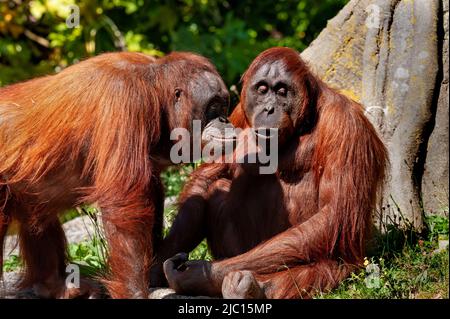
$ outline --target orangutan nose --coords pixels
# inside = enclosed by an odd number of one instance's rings
[[[274,113],[274,109],[275,109],[273,105],[269,106],[266,106],[264,109],[265,112],[267,112],[267,115],[270,115]]]

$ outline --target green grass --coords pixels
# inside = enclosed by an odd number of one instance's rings
[[[376,235],[368,256],[365,260],[365,264],[368,268],[357,271],[341,283],[339,287],[328,293],[319,294],[316,298],[339,299],[353,299],[357,298],[370,299],[386,299],[449,298],[449,249],[437,252],[439,240],[448,240],[449,230],[449,218],[435,215],[424,218],[424,229],[419,233],[414,230],[410,224],[402,227],[394,224],[386,227],[386,232]]]
[[[368,258],[366,263],[376,265],[379,270],[379,282],[372,281],[372,284],[366,285],[370,274],[364,269],[354,273],[347,279],[341,283],[339,287],[327,294],[319,294],[317,298],[336,299],[397,299],[436,298],[448,298],[449,280],[449,253],[448,249],[439,253],[433,253],[434,248],[417,245],[416,247],[405,247],[403,251],[396,254],[387,260],[382,257],[374,257]]]

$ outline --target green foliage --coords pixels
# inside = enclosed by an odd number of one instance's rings
[[[189,164],[181,166],[169,168],[162,173],[161,177],[165,192],[165,196],[168,197],[177,196],[181,191],[185,183],[196,166],[196,164]]]
[[[159,56],[173,50],[189,50],[205,55],[215,63],[228,85],[236,84],[249,63],[261,50],[273,46],[288,46],[301,50],[305,48],[325,26],[327,20],[334,16],[348,0],[321,0],[244,1],[230,0],[226,1],[210,0],[86,0],[82,1],[70,0],[0,0],[0,86],[59,70],[84,58],[107,51],[126,50],[143,52]],[[78,5],[80,13],[80,25],[75,28],[69,27],[66,22],[73,12],[69,6],[74,4]]]
[[[71,209],[70,209],[61,214],[60,218],[59,218],[61,223],[64,223],[69,221],[75,218],[80,216],[80,215],[77,209],[73,208]]]
[[[102,228],[98,219],[98,212],[96,208],[87,205],[80,208],[81,214],[88,216],[94,228],[93,234],[90,234],[90,240],[76,244],[70,244],[68,250],[70,260],[80,265],[81,273],[90,276],[106,271],[107,253],[108,251],[107,246],[107,242],[104,236]]]
[[[209,260],[209,261],[213,260],[213,258],[209,251],[209,250],[206,239],[205,239],[191,252],[189,254],[189,259],[192,260]]]
[[[91,240],[75,244],[70,244],[68,248],[69,255],[69,259],[80,266],[80,270],[82,275],[91,276],[97,275],[102,272],[106,270],[106,262],[104,250],[101,237],[94,236]]]
[[[15,255],[11,255],[8,259],[4,260],[3,265],[3,270],[4,272],[8,272],[17,270],[22,266],[22,262],[19,256]]]
[[[427,228],[429,232],[429,234],[430,240],[441,239],[448,239],[449,229],[449,223],[448,218],[442,216],[436,215],[425,216],[428,227]]]

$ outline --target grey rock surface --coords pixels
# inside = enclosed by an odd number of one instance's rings
[[[448,65],[443,69],[441,60],[446,49],[441,44],[443,35],[441,31],[444,11],[448,12],[448,0],[351,0],[336,17],[330,20],[326,28],[302,55],[319,77],[349,97],[363,104],[366,114],[378,131],[388,148],[390,157],[390,170],[379,218],[398,219],[403,216],[417,227],[422,227],[422,190],[425,208],[434,211],[437,205],[433,202],[440,201],[440,207],[448,207],[448,84]],[[443,79],[444,89],[438,90],[441,85],[439,75],[446,72],[447,80]],[[441,191],[438,200],[433,199],[437,189]],[[443,96],[438,100],[436,96],[439,92]],[[430,188],[434,182],[434,191]]]
[[[7,272],[3,274],[3,279],[0,283],[0,298],[13,299],[35,299],[37,298],[31,289],[19,291],[17,290],[16,285],[19,279],[19,273],[15,272]]]
[[[449,135],[449,1],[443,1],[442,11],[443,21],[440,21],[441,28],[438,32],[442,38],[440,44],[442,47],[442,53],[440,57],[442,65],[441,66],[440,83],[437,83],[436,88],[439,92],[437,104],[435,123],[429,140],[425,165],[425,169],[422,182],[422,193],[425,212],[436,214],[448,213],[449,201]]]

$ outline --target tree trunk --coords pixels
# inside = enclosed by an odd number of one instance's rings
[[[328,24],[326,28],[302,55],[309,63],[314,72],[331,86],[364,105],[368,117],[375,126],[388,147],[390,158],[390,172],[379,213],[380,221],[393,220],[412,223],[417,229],[423,226],[423,212],[431,213],[448,214],[448,170],[449,156],[448,133],[448,0],[352,0]]]

